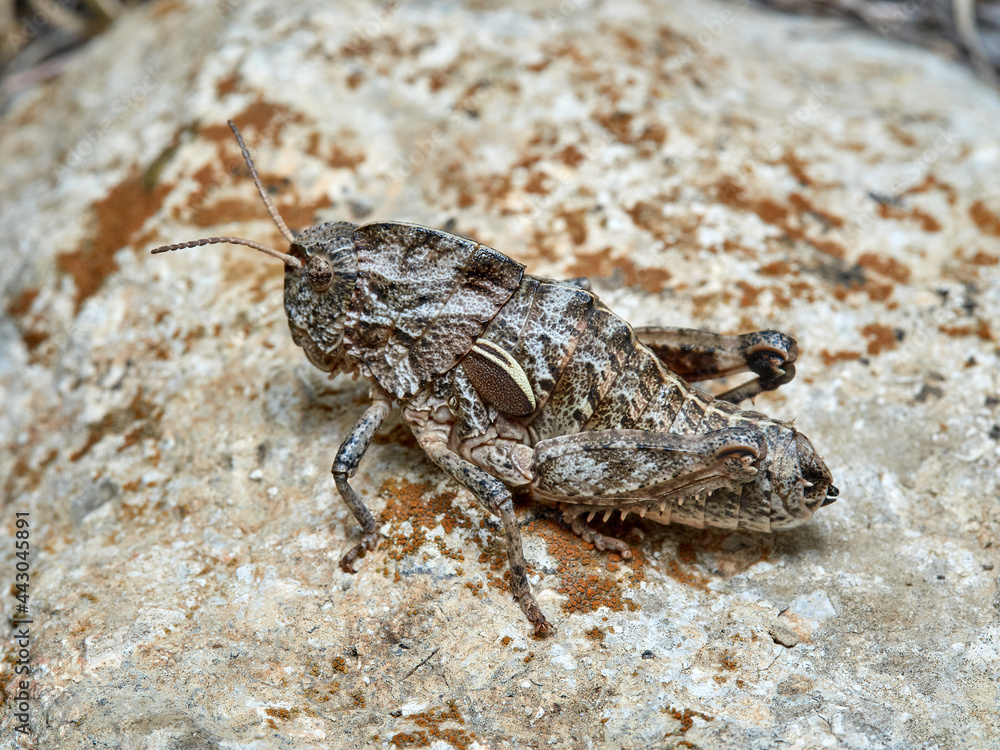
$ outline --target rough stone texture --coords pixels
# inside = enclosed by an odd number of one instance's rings
[[[80,53],[62,76],[18,100],[2,122],[0,380],[4,525],[12,534],[15,509],[32,513],[33,721],[40,747],[775,747],[996,747],[1000,740],[999,554],[1000,102],[966,70],[928,54],[834,25],[709,2],[399,4],[201,4],[164,0],[130,15]],[[560,630],[538,641],[504,589],[501,538],[468,497],[434,469],[393,420],[355,478],[388,537],[352,577],[335,564],[359,531],[335,495],[328,469],[338,442],[367,401],[364,383],[324,379],[292,344],[283,321],[279,264],[244,248],[214,247],[151,258],[152,245],[224,232],[279,243],[246,175],[224,121],[235,116],[289,225],[384,218],[455,228],[553,277],[592,276],[605,301],[632,322],[695,326],[731,332],[774,326],[797,336],[803,352],[797,379],[756,407],[795,422],[827,458],[843,495],[806,527],[769,538],[627,522],[608,526],[637,552],[628,564],[590,550],[527,498],[520,506],[537,598]],[[4,708],[2,744],[15,746],[12,713]],[[13,654],[7,640],[1,681],[10,689]]]

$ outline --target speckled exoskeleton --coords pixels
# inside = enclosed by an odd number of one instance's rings
[[[230,123],[267,210],[290,245],[287,254],[240,237],[214,237],[157,248],[154,253],[213,243],[242,243],[285,262],[284,302],[292,337],[315,367],[331,374],[356,373],[370,380],[372,403],[343,441],[332,467],[337,490],[363,529],[361,540],[341,558],[341,569],[353,573],[355,560],[378,543],[377,522],[348,482],[394,402],[430,460],[470,491],[487,512],[500,518],[505,533],[513,595],[538,634],[552,629],[531,594],[510,487],[528,486],[536,496],[560,505],[564,521],[589,543],[630,556],[628,546],[587,526],[595,514],[634,513],[661,522],[766,532],[800,525],[837,496],[830,471],[806,437],[787,424],[734,405],[792,380],[798,349],[793,339],[773,330],[730,337],[683,329],[629,327],[580,282],[557,281],[525,275],[523,265],[488,247],[446,232],[405,223],[325,223],[293,236],[268,198],[237,129]],[[746,371],[758,377],[715,398],[688,384]]]

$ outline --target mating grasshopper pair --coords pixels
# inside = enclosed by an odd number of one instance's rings
[[[807,438],[791,426],[754,411],[741,411],[735,404],[792,380],[798,350],[794,339],[773,330],[731,337],[684,329],[630,327],[582,284],[525,275],[523,265],[488,247],[448,233],[411,224],[382,222],[359,226],[344,222],[325,223],[292,235],[265,192],[240,134],[229,122],[264,204],[290,246],[287,253],[238,237],[214,237],[156,248],[155,253],[214,243],[246,244],[285,262],[284,302],[292,337],[313,365],[328,373],[356,373],[372,381],[372,403],[341,444],[332,468],[337,490],[363,529],[362,540],[342,557],[340,568],[353,574],[355,559],[378,544],[377,522],[348,482],[394,402],[431,461],[469,490],[486,511],[500,519],[504,529],[514,597],[539,635],[552,629],[532,595],[509,487],[528,486],[536,496],[560,505],[564,521],[587,542],[630,556],[626,545],[587,526],[595,514],[632,513],[661,522],[757,531],[784,529],[801,524],[838,495],[830,472]],[[715,398],[688,384],[746,371],[758,377]]]

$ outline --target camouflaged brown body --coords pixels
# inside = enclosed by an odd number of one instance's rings
[[[357,282],[347,314],[344,341],[348,356],[403,406],[403,414],[417,432],[438,429],[455,452],[489,471],[475,448],[507,440],[531,446],[555,437],[589,431],[626,429],[680,435],[699,435],[730,427],[745,427],[763,434],[762,452],[755,464],[760,470],[751,481],[740,484],[719,477],[696,494],[661,498],[607,500],[599,497],[558,497],[573,513],[635,511],[659,522],[763,531],[794,526],[809,519],[813,511],[789,513],[785,506],[802,507],[795,497],[805,484],[797,451],[806,439],[787,425],[711,397],[680,379],[637,339],[631,327],[602,304],[594,294],[573,284],[523,275],[523,266],[494,250],[462,238],[413,225],[383,223],[356,228],[353,235],[357,254]],[[523,370],[533,391],[537,408],[527,416],[504,415],[482,397],[459,364],[477,340],[485,340],[508,352]],[[535,485],[536,494],[545,497],[544,487]]]
[[[510,486],[528,485],[539,496],[561,504],[563,520],[589,544],[630,557],[629,545],[590,529],[581,514],[638,512],[661,521],[768,531],[801,523],[838,495],[829,471],[806,438],[787,425],[731,406],[791,381],[798,349],[793,339],[773,330],[730,336],[667,328],[634,330],[579,285],[524,276],[522,265],[492,249],[455,235],[409,224],[382,222],[359,227],[345,222],[323,223],[294,236],[273,206],[235,124],[229,122],[263,203],[288,245],[288,253],[243,237],[218,236],[161,246],[153,254],[222,243],[248,246],[285,263],[285,307],[292,336],[314,365],[331,375],[349,372],[372,380],[371,403],[342,440],[331,469],[338,493],[362,529],[361,539],[340,558],[341,571],[355,573],[354,562],[378,545],[379,523],[349,482],[395,401],[427,456],[502,524],[509,566],[511,592],[538,636],[553,631],[532,593]],[[713,399],[684,382],[714,379],[750,370],[757,376]]]

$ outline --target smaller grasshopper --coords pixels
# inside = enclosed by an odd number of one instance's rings
[[[510,487],[527,486],[539,497],[560,505],[563,520],[586,541],[630,557],[629,546],[586,525],[597,514],[632,513],[661,522],[766,532],[800,525],[839,495],[830,472],[807,438],[791,426],[734,404],[791,381],[798,349],[794,339],[773,330],[730,337],[683,329],[629,327],[580,282],[562,282],[525,275],[523,266],[495,250],[459,236],[412,224],[382,222],[359,226],[345,222],[324,223],[293,235],[268,197],[237,127],[229,122],[267,212],[290,245],[287,253],[238,237],[212,237],[155,248],[153,254],[215,243],[247,245],[285,263],[284,304],[293,340],[320,371],[360,375],[371,381],[371,405],[342,442],[331,470],[340,496],[362,527],[362,540],[344,555],[339,567],[350,574],[358,557],[375,548],[379,537],[376,520],[348,482],[395,401],[422,448],[436,465],[470,491],[487,512],[500,518],[505,535],[513,594],[538,635],[553,629],[531,594]],[[688,383],[752,371],[758,377],[715,398]]]

